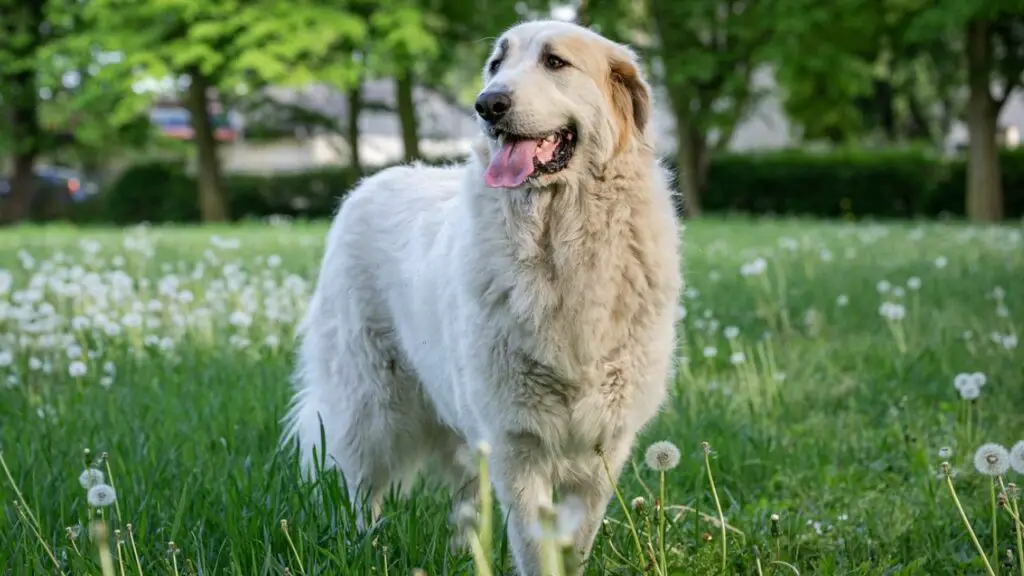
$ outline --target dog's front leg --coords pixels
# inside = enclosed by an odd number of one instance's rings
[[[508,518],[507,537],[519,576],[546,576],[543,571],[540,544],[536,536],[540,506],[552,504],[552,484],[549,470],[542,466],[543,458],[539,456],[540,441],[533,436],[512,435],[494,448],[492,464],[494,469],[493,482],[497,498]]]

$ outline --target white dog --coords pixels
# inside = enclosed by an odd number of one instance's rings
[[[495,494],[508,518],[508,539],[520,575],[542,574],[534,527],[541,506],[551,504],[553,491],[577,497],[585,509],[584,520],[572,539],[578,557],[587,559],[613,490],[600,458],[606,458],[617,480],[639,430],[656,415],[666,395],[675,347],[675,312],[682,284],[677,224],[668,177],[655,157],[647,128],[651,95],[632,51],[580,26],[543,20],[516,25],[498,39],[484,69],[485,86],[476,103],[483,135],[472,159],[461,165],[445,167],[407,166],[388,169],[366,179],[346,198],[330,229],[317,285],[302,325],[294,404],[287,417],[285,441],[297,441],[307,472],[312,466],[314,449],[344,473],[351,498],[367,489],[375,517],[384,491],[395,484],[408,487],[427,463],[436,463],[451,486],[472,485],[475,473],[462,458],[468,446],[488,442]]]

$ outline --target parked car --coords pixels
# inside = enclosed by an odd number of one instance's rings
[[[49,188],[66,194],[75,202],[80,202],[97,193],[99,188],[97,184],[89,180],[81,173],[72,169],[59,167],[39,166],[34,170],[35,190]],[[2,175],[0,179],[0,199],[10,194],[11,188],[10,175]]]

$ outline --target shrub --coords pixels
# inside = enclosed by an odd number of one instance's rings
[[[964,158],[943,158],[936,154],[917,150],[865,150],[819,153],[795,150],[749,154],[730,154],[714,158],[709,169],[707,188],[702,196],[704,210],[708,212],[735,212],[759,214],[781,214],[835,218],[847,216],[889,218],[934,217],[946,214],[960,217],[964,214],[966,171]],[[1018,218],[1024,211],[1024,153],[1007,151],[1002,154],[1002,161],[1007,217]]]
[[[934,153],[917,150],[856,150],[823,153],[797,150],[721,155],[712,160],[702,206],[707,213],[728,212],[806,216],[825,218],[900,218],[962,216],[964,212],[966,173],[965,158],[944,158]],[[349,168],[328,168],[311,172],[255,176],[227,175],[222,182],[233,219],[258,218],[274,214],[313,219],[331,218],[341,200],[362,177]],[[132,167],[104,192],[100,207],[90,206],[88,220],[123,224],[138,222],[197,222],[200,218],[195,181],[177,163],[153,162]],[[1024,216],[1024,151],[1003,151],[1002,164],[1007,219]],[[453,159],[436,159],[432,163],[442,163]]]

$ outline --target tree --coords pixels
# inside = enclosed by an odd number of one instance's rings
[[[0,4],[0,71],[0,103],[7,118],[8,132],[8,147],[13,150],[11,190],[7,199],[0,204],[0,224],[11,224],[19,221],[27,215],[33,195],[35,160],[44,146],[44,133],[40,124],[36,75],[37,51],[44,40],[44,0],[28,0],[20,2],[13,0],[3,0]]]
[[[1019,0],[980,0],[973,2],[959,2],[955,0],[942,0],[938,2],[924,3],[915,24],[916,37],[943,40],[961,55],[967,78],[966,121],[969,137],[966,203],[966,213],[969,220],[980,222],[994,222],[1002,219],[1004,211],[1003,185],[998,150],[998,118],[1007,100],[1022,83],[1024,71],[1024,3]]]
[[[775,0],[649,0],[649,15],[656,41],[656,59],[663,71],[661,80],[665,87],[676,123],[677,143],[677,167],[684,200],[684,211],[693,218],[700,214],[701,194],[705,184],[711,153],[726,149],[739,122],[743,120],[763,93],[752,84],[753,73],[768,61],[769,49],[778,20]],[[591,5],[590,13],[593,18],[597,9]]]
[[[366,21],[326,0],[296,5],[282,0],[260,0],[245,2],[238,0],[166,0],[162,2],[135,2],[128,0],[94,0],[87,3],[74,3],[74,10],[80,11],[81,29],[65,42],[64,50],[101,50],[123,54],[122,61],[108,65],[123,79],[117,91],[124,96],[109,118],[114,123],[127,123],[146,113],[154,98],[153,93],[138,90],[141,81],[170,83],[171,92],[177,92],[179,83],[187,86],[186,102],[192,117],[193,136],[198,162],[199,203],[204,221],[224,220],[230,217],[220,187],[220,173],[217,144],[209,115],[209,95],[216,90],[223,97],[270,83],[299,84],[325,77],[329,80],[350,79],[343,57],[336,66],[315,75],[306,62],[320,62],[340,42],[366,35]]]
[[[955,93],[959,85],[959,65],[940,39],[915,37],[911,32],[913,22],[920,10],[916,0],[837,0],[825,3],[808,0],[794,0],[784,5],[787,12],[779,19],[783,24],[773,50],[778,82],[783,89],[783,102],[790,120],[802,129],[804,139],[823,140],[836,144],[875,139],[888,144],[911,141],[924,141],[937,146],[942,143],[957,109]]]

